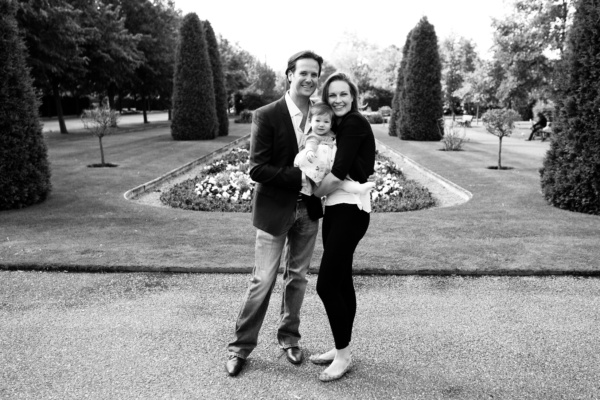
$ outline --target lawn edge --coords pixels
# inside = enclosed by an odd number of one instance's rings
[[[37,264],[0,264],[0,270],[11,271],[32,271],[82,273],[178,273],[211,274],[247,274],[253,271],[253,267],[233,268],[226,269],[210,267],[195,267],[175,266],[161,267],[155,266],[115,265],[109,266],[96,264],[90,265]],[[355,276],[383,275],[396,276],[456,276],[473,277],[506,276],[522,277],[533,276],[567,276],[590,277],[600,277],[600,270],[538,270],[528,269],[520,270],[502,269],[486,271],[482,270],[440,270],[420,269],[392,270],[377,268],[362,268],[352,271]],[[308,274],[318,274],[319,268],[309,268]],[[279,269],[278,273],[283,273],[283,269]]]

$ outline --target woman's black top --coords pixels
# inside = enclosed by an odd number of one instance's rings
[[[337,151],[331,173],[339,179],[344,180],[348,175],[352,179],[361,183],[365,183],[370,175],[374,174],[375,155],[376,147],[373,132],[369,123],[364,116],[357,111],[351,111],[337,121],[333,130],[336,134],[336,139]]]

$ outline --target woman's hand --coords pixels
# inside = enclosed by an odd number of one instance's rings
[[[339,179],[330,172],[321,182],[318,188],[313,193],[315,196],[320,198],[327,195],[340,187],[343,181]]]

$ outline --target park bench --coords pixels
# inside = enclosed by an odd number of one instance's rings
[[[533,136],[532,139],[533,141],[537,137],[538,137],[543,141],[544,141],[550,137],[552,132],[551,122],[548,122],[546,126],[540,130],[536,131]],[[533,128],[533,121],[530,120],[532,125]]]
[[[461,120],[457,121],[457,124],[460,126],[466,127],[470,127],[473,117],[474,116],[470,115],[464,114],[466,115],[463,115]]]

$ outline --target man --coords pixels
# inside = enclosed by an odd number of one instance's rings
[[[532,124],[531,133],[527,141],[532,141],[535,135],[538,131],[542,131],[547,125],[547,120],[543,113],[539,112],[538,111],[537,117],[538,115],[538,120],[533,126]],[[543,142],[544,138],[542,135],[542,140]]]
[[[281,260],[285,250],[284,280],[282,294],[282,303],[277,338],[289,361],[294,364],[300,364],[304,358],[299,347],[299,315],[307,284],[306,275],[315,245],[319,219],[324,215],[320,199],[313,196],[310,184],[299,168],[293,165],[301,138],[308,132],[309,126],[307,119],[311,104],[310,97],[316,89],[323,59],[311,51],[302,51],[292,56],[285,71],[290,89],[282,98],[255,111],[253,115],[250,149],[250,176],[257,183],[253,200],[253,223],[257,230],[255,249],[255,265],[250,283],[236,323],[234,338],[228,346],[228,358],[226,369],[230,376],[235,376],[241,371],[246,359],[257,344],[258,334],[264,319]]]

